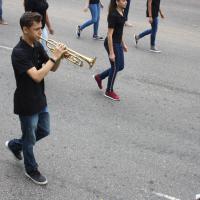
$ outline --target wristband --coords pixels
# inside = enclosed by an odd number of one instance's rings
[[[56,61],[52,58],[50,56],[49,60],[51,60],[55,65],[56,63]]]

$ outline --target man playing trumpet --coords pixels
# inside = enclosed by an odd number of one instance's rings
[[[25,171],[25,175],[31,179],[34,182],[41,185],[47,184],[47,179],[39,172],[37,163],[34,156],[33,149],[35,143],[46,136],[50,134],[50,127],[49,116],[46,98],[44,90],[44,77],[51,71],[56,71],[60,64],[61,58],[68,56],[65,45],[61,44],[57,44],[53,53],[52,52],[52,57],[49,57],[43,47],[39,42],[39,39],[42,33],[42,22],[41,24],[42,17],[39,13],[33,12],[25,12],[20,19],[20,24],[22,31],[22,36],[18,44],[14,47],[11,58],[16,81],[16,89],[14,95],[14,113],[18,115],[21,124],[22,136],[20,139],[15,139],[8,141],[5,143],[8,148],[14,155],[16,159],[21,160],[23,159],[21,153],[23,152]]]

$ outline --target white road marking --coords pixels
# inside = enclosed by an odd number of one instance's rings
[[[9,50],[9,51],[13,49],[13,48],[5,46],[1,46],[0,44],[0,48],[4,49]]]
[[[155,192],[152,193],[160,197],[164,197],[165,199],[172,200],[181,200],[174,197],[164,194]]]

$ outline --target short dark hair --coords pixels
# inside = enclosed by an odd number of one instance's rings
[[[33,24],[34,22],[38,22],[38,23],[42,21],[42,17],[39,13],[35,12],[26,12],[21,16],[20,21],[20,25],[22,30],[24,26],[25,27],[26,27],[30,28]]]

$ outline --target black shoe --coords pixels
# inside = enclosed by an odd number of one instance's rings
[[[101,36],[98,36],[94,35],[93,38],[95,40],[103,40],[105,39]]]
[[[15,152],[9,147],[9,141],[7,141],[6,140],[5,145],[7,148],[7,149],[11,151],[14,156],[17,160],[22,160],[23,158],[21,154],[21,151]]]
[[[77,38],[80,38],[81,30],[79,24],[77,27],[76,34]]]
[[[134,34],[135,45],[137,48],[138,40],[139,40],[137,35]]]
[[[37,169],[31,172],[25,172],[25,175],[29,178],[35,183],[41,185],[46,185],[48,182],[46,178],[47,177],[44,177]]]

